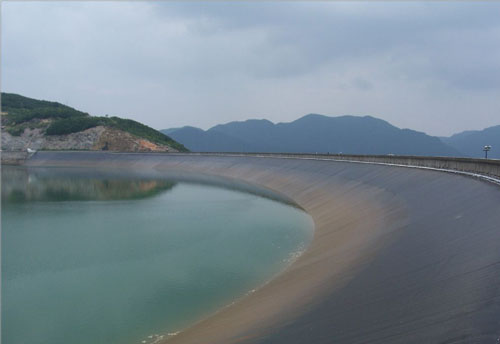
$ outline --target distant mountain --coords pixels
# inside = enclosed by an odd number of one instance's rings
[[[235,152],[245,152],[252,151],[252,145],[247,143],[239,138],[224,134],[225,133],[212,130],[204,131],[201,129],[193,127],[184,127],[170,133],[169,136],[173,138],[177,141],[174,137],[181,137],[185,141],[184,145],[187,149],[187,145],[195,147],[197,152],[205,152],[209,151],[224,152],[228,151]],[[166,131],[160,130],[164,133]]]
[[[461,155],[458,151],[448,146],[436,137],[429,136],[423,133],[407,129],[400,129],[382,120],[369,116],[362,117],[352,116],[331,117],[315,114],[310,114],[289,123],[280,123],[274,124],[267,120],[249,120],[242,122],[233,122],[215,126],[205,131],[198,128],[189,127],[161,130],[175,140],[183,144],[192,151],[207,152],[213,151],[226,152],[261,152],[306,153],[381,154],[413,155],[456,156]]]
[[[484,157],[483,147],[486,145],[492,146],[491,150],[488,154],[488,158],[500,159],[500,125],[481,130],[473,131],[466,131],[453,135],[450,137],[446,137],[440,138],[443,142],[465,154],[467,156],[480,158]]]

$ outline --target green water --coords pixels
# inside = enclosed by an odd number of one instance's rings
[[[264,283],[286,267],[294,256],[306,247],[312,237],[312,220],[303,212],[290,206],[252,194],[206,185],[159,179],[74,173],[69,177],[57,170],[2,168],[2,344],[38,343],[105,344],[152,343],[156,338],[155,334],[166,336],[188,326]]]

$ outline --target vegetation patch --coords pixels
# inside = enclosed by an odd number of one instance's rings
[[[18,136],[22,135],[22,134],[26,128],[26,126],[24,125],[18,125],[16,126],[8,127],[6,130],[8,133],[14,136]]]
[[[55,120],[50,124],[46,130],[46,135],[63,135],[78,132],[94,127],[105,124],[99,117],[91,117],[89,116],[87,117],[64,118]]]
[[[56,102],[42,101],[21,96],[16,94],[2,93],[2,111],[8,113],[8,116],[4,116],[5,124],[8,125],[15,125],[27,122],[36,119],[57,119],[62,118],[85,117],[90,115]]]
[[[17,124],[11,125],[6,127],[6,131],[12,135],[14,136],[18,136],[22,135],[27,128],[31,129],[42,128],[46,128],[49,124],[49,123],[38,120],[35,119],[28,122],[24,122]]]
[[[5,124],[18,124],[30,121],[34,119],[52,119],[65,118],[84,117],[90,115],[75,110],[59,108],[44,108],[40,109],[36,109],[32,110],[22,109],[12,110],[8,112],[7,121],[9,121]]]
[[[133,135],[146,139],[154,143],[168,145],[177,150],[184,152],[188,150],[181,144],[175,141],[166,135],[154,129],[136,121],[128,119],[124,119],[117,117],[112,117],[110,118],[105,118],[108,126],[128,132]]]
[[[12,110],[21,109],[25,109],[29,110],[45,108],[66,108],[73,109],[69,107],[60,103],[34,99],[22,96],[17,94],[7,93],[1,93],[2,99],[1,103],[2,105],[2,110],[5,112],[9,112]]]

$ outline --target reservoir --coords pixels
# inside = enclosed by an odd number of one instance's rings
[[[212,183],[174,177],[151,176],[80,169],[2,167],[2,344],[30,343],[115,344],[152,343],[159,339],[168,337],[252,292],[281,272],[299,256],[313,239],[313,221],[306,213],[268,193],[231,183]]]

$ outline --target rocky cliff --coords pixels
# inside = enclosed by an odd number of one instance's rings
[[[63,135],[44,135],[44,129],[38,128],[26,128],[22,134],[18,136],[12,135],[6,131],[2,130],[1,145],[3,151],[25,151],[29,148],[33,150],[103,150],[129,152],[175,152],[179,151],[167,145],[154,143],[150,141],[133,135],[124,131],[113,128],[102,126],[98,126],[77,132]]]
[[[186,151],[185,147],[169,137],[156,130],[136,121],[112,116],[96,117],[59,103],[33,99],[19,95],[6,93],[1,93],[1,133],[2,163],[22,161],[24,156],[28,156],[37,150],[100,150],[126,152],[173,152]]]

